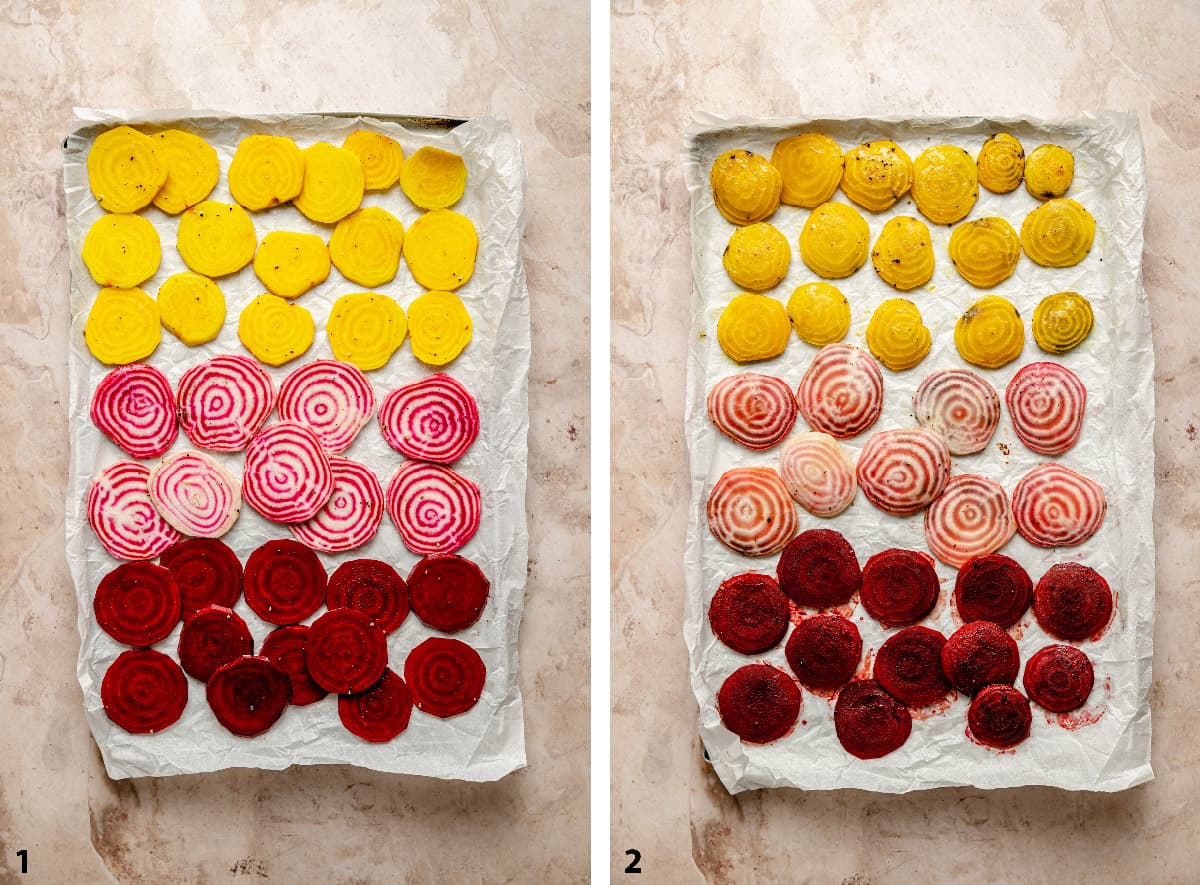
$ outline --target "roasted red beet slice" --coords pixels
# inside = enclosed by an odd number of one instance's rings
[[[965,622],[990,621],[1006,629],[1012,626],[1024,615],[1033,597],[1033,583],[1023,567],[1010,557],[998,553],[973,558],[963,565],[958,574],[955,586],[955,600],[960,615]]]
[[[924,626],[913,626],[900,631],[887,639],[877,652],[874,664],[874,677],[888,693],[910,707],[922,707],[942,701],[952,689],[942,669],[941,652],[946,643],[945,637],[938,631]]]
[[[326,572],[317,555],[305,545],[293,540],[282,539],[267,542],[254,551],[247,560],[244,577],[245,598],[250,608],[263,620],[276,625],[288,625],[301,622],[317,611],[325,601],[327,580]]]
[[[862,655],[862,640],[857,627],[846,618],[836,614],[824,614],[805,618],[796,627],[787,643],[785,652],[788,663],[802,685],[814,689],[836,689],[849,681],[857,669]]]
[[[1028,699],[1011,685],[997,685],[985,686],[972,701],[967,714],[967,721],[972,737],[980,743],[1000,749],[1010,748],[1019,744],[1029,736],[1032,718],[1032,713]]]
[[[893,548],[872,556],[864,567],[860,597],[864,608],[870,616],[885,626],[906,626],[917,622],[930,613],[937,600],[940,586],[932,557],[922,552]]]
[[[167,637],[179,621],[181,609],[179,589],[171,573],[165,568],[147,562],[128,562],[117,567],[102,578],[97,589],[93,606],[97,622],[104,631],[118,642],[135,647],[147,647]]]
[[[839,740],[847,752],[860,759],[873,759],[888,755],[903,745],[911,734],[912,720],[909,709],[885,691],[875,679],[852,681],[842,689],[838,696],[834,712],[835,729]]]
[[[444,638],[429,638],[411,651],[405,663],[404,677],[417,708],[431,715],[446,718],[461,714],[472,708],[481,696],[486,676],[486,668],[479,654],[472,648],[459,640]]]
[[[783,595],[775,579],[768,575],[753,573],[743,573],[732,577],[723,582],[711,601],[708,616],[714,635],[725,645],[733,650],[746,655],[761,653],[775,647],[785,636],[789,622],[789,610],[787,598]]]
[[[780,589],[797,604],[815,608],[826,608],[847,603],[861,586],[862,574],[854,549],[841,533],[827,529],[813,529],[801,533],[791,540],[784,549],[778,564],[777,571]]]
[[[955,688],[967,694],[974,695],[986,686],[994,684],[1013,685],[1020,667],[1019,651],[1016,643],[1008,633],[992,622],[978,621],[964,625],[948,639],[941,653],[942,666],[946,677]]]
[[[478,621],[489,596],[490,583],[480,568],[473,562],[455,554],[436,554],[424,557],[411,571],[408,582],[408,591],[413,611],[425,625],[442,632],[453,633],[466,629]]]
[[[260,656],[272,661],[287,674],[292,684],[291,703],[297,706],[305,706],[322,699],[327,695],[327,691],[314,681],[308,671],[304,651],[309,628],[305,625],[292,625],[275,629],[264,639],[260,651]]]
[[[151,649],[125,651],[110,665],[103,678],[101,686],[101,698],[104,709],[110,720],[126,731],[135,734],[147,734],[161,731],[177,721],[186,706],[188,694],[187,680],[177,664],[167,656]]]
[[[1094,686],[1094,668],[1086,654],[1076,647],[1067,645],[1051,645],[1040,650],[1027,661],[1023,679],[1024,688],[1031,699],[1050,712],[1061,713],[1072,711],[1085,704]]]
[[[172,573],[179,588],[184,620],[188,619],[202,608],[213,604],[232,608],[241,596],[243,573],[240,561],[232,549],[220,540],[203,538],[189,538],[174,544],[161,554],[160,563]]]
[[[285,672],[266,658],[247,655],[226,663],[214,673],[207,686],[207,701],[218,721],[233,734],[245,737],[253,737],[267,731],[280,717],[290,702],[291,682]]]
[[[1113,601],[1111,590],[1106,580],[1092,568],[1076,563],[1063,563],[1052,566],[1037,583],[1034,596],[1034,612],[1039,625],[1048,633],[1058,639],[1071,640],[1084,640],[1099,634],[1108,623],[1112,615]]]
[[[211,604],[198,612],[182,628],[179,643],[179,657],[184,671],[200,681],[207,682],[218,668],[232,660],[253,653],[253,639],[247,626],[240,616],[228,608]]]
[[[746,743],[763,744],[770,743],[788,734],[797,722],[802,701],[801,690],[792,677],[772,665],[760,663],[740,667],[727,678],[717,693],[717,709],[724,726]]]
[[[388,661],[386,634],[372,624],[367,616],[352,609],[341,609],[324,613],[311,624],[305,643],[305,659],[309,674],[319,685],[328,691],[343,694],[350,694],[366,690],[382,676]]]
[[[390,669],[385,669],[384,674],[377,682],[365,691],[357,694],[339,696],[338,703],[339,718],[348,731],[368,742],[379,743],[390,741],[403,732],[408,726],[413,706],[411,695],[403,679]]]
[[[345,608],[360,611],[385,633],[391,633],[400,626],[409,613],[410,600],[409,588],[397,572],[389,564],[373,559],[355,559],[342,563],[330,577],[325,601],[330,611]]]

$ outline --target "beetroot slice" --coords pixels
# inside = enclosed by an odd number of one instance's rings
[[[93,606],[97,622],[104,631],[118,642],[135,647],[147,647],[169,636],[180,619],[180,593],[172,573],[160,566],[144,562],[129,562],[117,567],[102,578],[97,589]]]
[[[253,639],[247,626],[241,617],[230,609],[222,606],[212,605],[201,610],[185,623],[180,636],[178,651],[183,670],[200,681],[207,682],[218,668],[232,660],[253,653]]]
[[[473,562],[455,554],[434,554],[424,558],[409,572],[408,591],[413,611],[425,625],[442,632],[453,633],[466,629],[478,621],[488,599],[490,583],[480,568]]]
[[[797,722],[802,701],[802,693],[794,679],[779,669],[769,664],[759,663],[740,667],[727,678],[717,693],[717,709],[724,726],[746,743],[761,744],[770,743],[788,734]]]
[[[348,731],[368,742],[381,743],[392,740],[404,731],[409,723],[413,706],[411,695],[403,679],[390,669],[385,669],[384,674],[378,681],[364,692],[339,696],[338,703],[339,718]]]
[[[806,618],[797,625],[787,643],[785,652],[788,663],[802,685],[814,689],[835,689],[849,681],[857,670],[862,654],[862,641],[858,628],[850,621],[838,614],[824,614]]]
[[[101,698],[104,709],[110,720],[126,731],[135,734],[152,734],[163,730],[179,719],[187,703],[188,691],[187,680],[177,664],[166,655],[149,649],[124,651],[110,666],[102,679]]]
[[[246,655],[225,664],[214,673],[207,686],[207,701],[218,721],[233,734],[245,737],[252,737],[267,731],[280,717],[290,702],[291,683],[286,673],[275,664],[265,658]]]
[[[1001,749],[1017,746],[1029,736],[1032,718],[1029,701],[1021,692],[1009,685],[989,685],[981,690],[972,701],[967,714],[967,721],[972,737],[982,744]]]
[[[340,694],[351,694],[366,690],[381,677],[388,664],[388,653],[385,633],[373,625],[367,616],[352,609],[341,609],[324,613],[311,624],[305,643],[305,661],[311,678],[328,691]]]
[[[875,655],[874,677],[889,694],[910,707],[924,707],[944,699],[953,690],[942,669],[941,654],[947,640],[939,631],[923,626],[913,626],[900,631],[886,640]]]
[[[364,614],[378,627],[386,633],[391,633],[400,626],[409,613],[409,588],[397,572],[389,564],[373,559],[356,559],[342,563],[330,577],[326,595],[326,604],[330,611],[346,608],[357,610]]]
[[[958,574],[954,590],[957,608],[964,622],[990,621],[1004,628],[1012,627],[1024,614],[1033,598],[1033,583],[1023,567],[1010,557],[998,553],[973,558],[963,565]]]
[[[241,563],[236,554],[223,542],[217,539],[189,538],[174,544],[161,554],[160,563],[172,573],[179,588],[184,620],[188,619],[202,608],[213,604],[232,608],[241,596],[243,575]]]
[[[1027,661],[1023,679],[1024,690],[1032,700],[1050,712],[1061,713],[1072,711],[1085,704],[1094,686],[1094,668],[1086,654],[1076,647],[1068,645],[1052,645],[1039,650]]]
[[[327,580],[326,572],[317,555],[305,545],[293,540],[283,539],[267,542],[254,551],[247,560],[244,577],[245,601],[259,617],[271,624],[284,625],[299,623],[317,611],[325,601]]]
[[[784,548],[777,567],[779,586],[784,593],[799,605],[817,608],[825,608],[847,603],[861,586],[862,574],[854,549],[841,533],[827,529],[813,529],[798,534]]]
[[[486,677],[486,668],[478,652],[460,640],[436,637],[425,640],[411,651],[405,662],[404,677],[417,708],[427,713],[444,719],[461,714],[472,708],[481,696]]]
[[[1019,650],[1013,638],[996,624],[984,620],[965,624],[948,639],[941,653],[943,671],[954,688],[972,696],[988,685],[997,684],[1013,685],[1020,667]]]
[[[932,557],[922,552],[893,548],[872,556],[864,567],[860,597],[864,608],[870,616],[885,626],[906,626],[917,622],[929,614],[937,601],[940,586]]]
[[[912,721],[910,710],[884,690],[875,679],[849,682],[839,693],[834,712],[835,731],[841,744],[848,753],[860,759],[882,758],[904,745],[911,733]]]
[[[260,651],[260,656],[272,661],[287,674],[292,684],[291,703],[296,706],[305,706],[322,699],[327,695],[326,691],[312,679],[308,671],[304,651],[309,628],[305,625],[293,625],[276,628],[264,639]]]
[[[1039,625],[1048,633],[1056,638],[1066,640],[1085,640],[1101,632],[1110,620],[1113,608],[1113,597],[1107,581],[1092,568],[1076,563],[1063,563],[1052,566],[1038,582],[1034,595],[1034,612]]]
[[[789,604],[773,577],[755,573],[744,573],[732,577],[723,582],[711,601],[708,616],[714,635],[729,648],[744,655],[756,654],[772,649],[784,638],[789,622]]]

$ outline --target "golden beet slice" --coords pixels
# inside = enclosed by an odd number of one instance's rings
[[[168,166],[150,137],[127,126],[120,126],[97,135],[88,154],[87,163],[90,189],[104,211],[118,213],[133,213],[149,205],[166,182]]]

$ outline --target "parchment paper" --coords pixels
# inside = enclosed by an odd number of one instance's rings
[[[519,246],[523,223],[524,172],[520,146],[504,119],[450,120],[349,115],[234,116],[217,112],[150,112],[76,110],[77,126],[65,143],[65,183],[71,264],[73,318],[70,357],[71,468],[66,507],[67,552],[79,604],[78,624],[82,640],[77,670],[89,723],[110,777],[183,774],[235,767],[282,769],[294,764],[349,763],[371,769],[477,781],[497,779],[525,764],[522,704],[518,681],[518,633],[527,568],[525,508],[529,310]],[[480,622],[456,636],[478,650],[488,670],[482,699],[470,712],[444,721],[414,709],[408,730],[390,743],[370,744],[348,733],[338,720],[336,696],[306,707],[290,707],[266,734],[250,739],[236,737],[220,726],[207,706],[203,684],[189,677],[189,700],[181,721],[157,735],[130,735],[109,721],[100,704],[100,682],[108,666],[124,649],[96,626],[91,601],[100,578],[118,564],[103,548],[86,521],[85,496],[93,475],[125,454],[94,427],[88,415],[92,391],[107,371],[87,350],[81,334],[97,289],[79,255],[89,225],[102,214],[88,187],[85,161],[93,137],[110,126],[128,120],[146,131],[177,126],[204,136],[220,155],[221,178],[210,199],[230,201],[226,173],[239,139],[255,132],[292,136],[302,148],[323,139],[338,146],[349,131],[365,126],[399,140],[406,155],[427,144],[462,153],[469,172],[466,194],[454,208],[473,219],[481,240],[474,275],[458,292],[472,316],[474,336],[466,351],[446,369],[475,395],[481,412],[481,435],[455,468],[481,486],[483,501],[481,529],[460,552],[483,568],[491,583],[491,595]],[[218,281],[227,301],[227,323],[215,341],[190,349],[164,330],[162,344],[147,361],[165,372],[174,387],[185,369],[219,353],[245,353],[235,332],[240,309],[265,290],[250,267]],[[303,356],[270,372],[277,387],[289,371],[316,358],[333,358],[323,327],[333,301],[360,288],[333,268],[326,282],[297,299],[313,314],[317,329],[313,347]],[[383,559],[405,576],[418,559],[405,548],[386,514],[376,538],[355,552],[320,556],[330,574],[344,560],[362,557]],[[403,458],[387,445],[373,419],[344,455],[369,465],[384,486]],[[225,538],[242,560],[268,539],[291,537],[289,532],[244,505],[238,522]],[[368,374],[379,403],[390,389],[432,373],[412,356],[407,340],[385,367]],[[142,212],[159,229],[163,259],[157,275],[141,287],[152,296],[166,277],[186,269],[175,247],[176,219],[151,206]],[[312,223],[290,205],[252,214],[259,239],[272,230],[313,231],[327,240],[333,228]],[[434,633],[411,614],[389,638],[389,666],[401,674],[409,650]],[[384,193],[367,193],[362,205],[385,207],[408,227],[420,213],[396,186]],[[377,289],[405,307],[423,291],[402,263],[394,281]],[[271,628],[250,611],[243,598],[235,608],[249,624],[257,648]],[[241,476],[242,454],[215,455],[236,476]],[[154,648],[177,658],[178,629]],[[173,451],[191,447],[182,430]]]
[[[692,490],[685,558],[687,591],[684,629],[703,742],[719,777],[730,792],[780,786],[820,789],[856,788],[893,793],[955,784],[991,788],[1041,783],[1076,790],[1119,791],[1150,779],[1150,712],[1154,566],[1153,533],[1153,356],[1148,306],[1141,282],[1142,229],[1145,205],[1145,159],[1135,115],[1102,113],[1054,123],[997,118],[753,120],[698,116],[689,131],[686,173],[691,196],[695,290],[686,410]],[[846,150],[869,139],[892,138],[913,158],[931,144],[954,143],[975,156],[987,135],[1006,130],[1021,139],[1027,153],[1042,142],[1058,143],[1076,155],[1075,179],[1068,194],[1094,214],[1098,225],[1092,252],[1075,268],[1044,269],[1023,256],[1013,277],[989,291],[976,290],[959,277],[946,253],[951,227],[929,223],[937,264],[931,283],[910,293],[898,293],[878,278],[869,263],[848,279],[834,282],[850,301],[853,322],[846,342],[863,347],[866,324],[880,302],[899,295],[916,302],[932,335],[932,351],[918,367],[899,374],[885,369],[884,413],[871,431],[915,426],[910,401],[917,384],[936,368],[971,368],[985,376],[1001,394],[1019,367],[1041,359],[1057,359],[1080,375],[1089,392],[1083,435],[1076,447],[1055,460],[1033,454],[1016,439],[1006,408],[990,447],[976,455],[953,459],[953,473],[981,473],[1001,482],[1009,493],[1022,475],[1041,461],[1056,460],[1101,482],[1107,494],[1108,513],[1100,533],[1080,547],[1044,551],[1016,536],[1002,551],[1022,563],[1035,582],[1055,562],[1082,561],[1105,575],[1117,597],[1115,619],[1101,640],[1080,645],[1096,664],[1096,686],[1082,714],[1067,714],[1072,731],[1035,705],[1031,737],[1012,752],[985,749],[965,737],[966,699],[959,697],[944,714],[916,720],[906,745],[882,759],[861,761],[844,752],[834,732],[831,701],[805,690],[800,720],[792,734],[766,747],[745,744],[723,727],[715,707],[715,694],[729,673],[752,660],[767,660],[788,672],[783,645],[754,659],[739,655],[715,640],[707,620],[707,606],[722,581],[744,570],[774,573],[778,557],[751,559],[730,552],[711,536],[705,514],[706,495],[719,474],[736,465],[777,465],[778,450],[753,454],[717,432],[706,415],[705,394],[718,379],[747,369],[777,375],[795,387],[816,350],[793,336],[783,356],[743,367],[725,357],[714,336],[717,316],[736,291],[720,260],[733,228],[714,208],[707,176],[714,158],[725,150],[742,146],[769,157],[778,139],[804,131],[826,132]],[[984,294],[1000,294],[1016,304],[1027,330],[1021,358],[996,371],[968,366],[957,353],[952,334],[956,319]],[[799,509],[802,530],[828,526],[847,535],[862,562],[889,546],[926,550],[922,517],[894,518],[873,507],[860,492],[852,508],[833,520],[821,520]],[[1083,345],[1062,357],[1046,357],[1033,341],[1028,322],[1041,297],[1068,289],[1088,296],[1095,311],[1095,328]],[[817,278],[800,260],[796,242],[809,210],[784,206],[769,220],[787,236],[794,254],[787,278],[767,294],[785,302],[797,285]],[[1019,231],[1022,220],[1038,203],[1023,188],[1000,196],[983,189],[968,219],[1000,214]],[[957,571],[938,563],[942,590],[935,612],[923,622],[948,635],[961,624],[949,603]],[[1023,661],[1053,640],[1038,627],[1030,611],[1014,629]],[[863,637],[866,670],[875,651],[894,630],[886,631],[858,606],[852,616]],[[887,220],[900,214],[922,217],[907,195],[886,213],[864,212],[874,242]],[[855,459],[870,432],[844,442]],[[808,429],[800,416],[794,432]]]

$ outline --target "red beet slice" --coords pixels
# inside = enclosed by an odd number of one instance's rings
[[[226,607],[211,605],[201,610],[185,623],[179,639],[179,657],[184,671],[200,681],[207,682],[216,670],[230,661],[253,652],[253,639],[247,626],[240,616]]]
[[[1072,711],[1085,705],[1094,685],[1094,668],[1086,654],[1074,646],[1058,644],[1045,647],[1034,654],[1026,663],[1023,681],[1026,692],[1031,699],[1050,712],[1061,713]]]
[[[1112,617],[1113,601],[1111,590],[1106,580],[1092,568],[1076,563],[1061,563],[1051,567],[1038,582],[1034,594],[1034,612],[1039,625],[1048,633],[1056,638],[1066,640],[1085,640],[1101,632]]]
[[[726,646],[744,655],[756,654],[772,649],[784,638],[789,622],[789,609],[787,600],[774,579],[768,575],[745,572],[724,581],[711,601],[708,616],[714,635]]]
[[[885,626],[907,626],[921,620],[933,609],[938,597],[940,586],[932,557],[922,552],[893,548],[871,556],[863,571],[860,599],[868,614]]]
[[[404,731],[409,723],[413,706],[411,695],[403,679],[390,669],[385,669],[384,674],[377,682],[365,691],[357,694],[339,696],[338,703],[339,718],[348,731],[368,742],[381,743],[392,740]]]
[[[825,608],[846,603],[861,586],[862,574],[854,549],[841,533],[827,529],[813,529],[801,533],[791,540],[783,550],[777,569],[780,589],[797,604],[817,608]]]
[[[93,605],[97,622],[106,633],[118,642],[135,647],[147,647],[167,637],[180,620],[181,608],[179,589],[170,571],[160,566],[144,562],[129,562],[117,567],[102,578],[97,589]]]
[[[324,613],[311,624],[305,644],[305,659],[308,671],[313,680],[328,691],[344,695],[364,691],[380,678],[387,666],[388,656],[385,632],[373,625],[367,616],[352,609],[340,609]]]
[[[183,617],[186,621],[199,610],[209,605],[218,605],[232,608],[241,595],[243,575],[241,563],[236,554],[222,541],[214,539],[192,538],[177,542],[162,553],[159,562],[173,574],[180,593]]]
[[[218,721],[233,734],[245,737],[253,737],[267,731],[280,717],[290,702],[291,682],[284,671],[266,658],[247,655],[226,663],[214,673],[207,686],[207,701]]]
[[[276,625],[297,624],[315,613],[325,601],[327,581],[326,572],[317,555],[305,545],[293,540],[282,539],[267,542],[254,551],[247,560],[244,577],[244,587],[246,600],[251,609],[263,620]]]
[[[740,667],[727,678],[717,693],[717,710],[725,727],[747,743],[760,744],[770,743],[788,734],[797,722],[802,701],[801,691],[794,679],[779,669],[769,664],[759,663]]]
[[[126,731],[135,734],[152,734],[163,730],[179,719],[187,703],[188,691],[187,681],[179,667],[170,657],[156,651],[146,649],[125,651],[110,665],[103,678],[101,686],[101,698],[104,709],[110,720]]]
[[[485,666],[479,654],[471,647],[456,639],[431,638],[424,641],[411,651],[405,662],[404,677],[417,708],[426,713],[443,718],[448,718],[465,712],[473,707],[481,696],[486,676]]]
[[[909,709],[885,691],[875,679],[852,681],[839,693],[834,712],[835,731],[841,744],[848,753],[860,759],[882,758],[904,745],[911,733],[912,719]]]
[[[442,554],[424,557],[409,574],[408,591],[413,611],[425,625],[442,632],[453,633],[466,629],[477,622],[488,599],[490,584],[480,568],[473,562],[455,554]]]
[[[962,566],[958,574],[954,591],[957,608],[964,622],[990,621],[1004,628],[1012,627],[1024,614],[1033,598],[1033,586],[1031,578],[1022,566],[1010,557],[998,553],[973,558]]]
[[[874,677],[888,693],[910,707],[922,707],[942,701],[953,688],[943,673],[941,655],[947,640],[939,631],[923,626],[913,626],[900,631],[886,640],[875,655]]]
[[[402,624],[410,611],[410,589],[396,571],[389,564],[373,559],[356,559],[342,563],[330,577],[326,597],[327,608],[331,611],[345,608],[357,610],[367,616],[374,625],[389,634]]]
[[[967,714],[968,727],[974,739],[983,744],[1000,749],[1005,749],[1018,745],[1029,736],[1032,719],[1032,713],[1028,699],[1019,691],[1009,685],[989,685],[982,689],[972,701]]]
[[[948,639],[941,653],[942,667],[947,678],[955,688],[972,696],[988,685],[997,684],[1013,685],[1020,667],[1019,652],[1016,643],[1008,633],[994,623],[982,620],[964,625]]]
[[[836,614],[824,614],[806,618],[797,625],[787,643],[785,652],[788,663],[802,685],[814,689],[836,689],[849,681],[857,669],[862,655],[862,640],[857,627],[846,618]]]
[[[288,675],[292,685],[291,704],[298,706],[305,706],[322,699],[327,695],[326,690],[316,683],[309,674],[304,651],[309,629],[307,625],[293,625],[276,628],[264,639],[259,655],[274,663]]]

